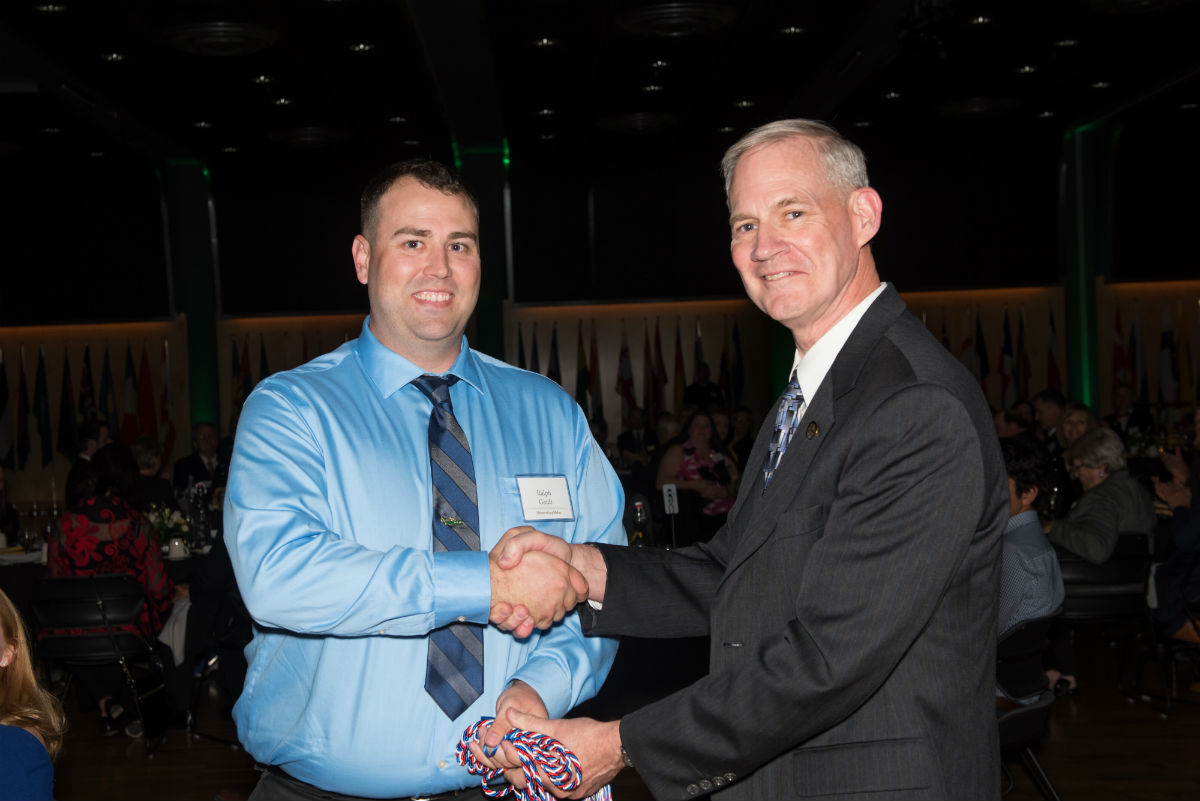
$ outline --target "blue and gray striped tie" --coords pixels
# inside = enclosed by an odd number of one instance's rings
[[[795,371],[793,371],[790,382],[784,392],[778,409],[777,420],[764,465],[764,493],[774,475],[794,433],[800,418],[800,410],[805,401],[799,386]]]
[[[477,496],[472,456],[466,436],[455,418],[450,398],[450,387],[459,378],[422,375],[411,382],[434,403],[428,428],[433,494],[433,552],[480,550]],[[458,718],[483,692],[483,627],[477,624],[453,623],[430,632],[425,689],[450,719]]]

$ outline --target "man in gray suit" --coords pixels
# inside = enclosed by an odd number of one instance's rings
[[[612,722],[513,715],[514,724],[559,738],[581,758],[585,780],[575,797],[589,793],[631,764],[659,801],[719,792],[721,799],[778,799],[800,796],[845,799],[990,799],[999,797],[999,757],[994,709],[994,655],[1001,535],[1009,512],[1005,470],[989,410],[976,381],[906,309],[895,289],[880,281],[869,244],[880,226],[882,202],[868,183],[862,152],[825,124],[789,119],[761,127],[731,147],[724,160],[734,262],[753,303],[792,332],[797,347],[791,382],[758,434],[738,497],[725,525],[710,542],[672,551],[568,544],[530,529],[510,532],[492,553],[503,567],[531,548],[549,551],[579,568],[589,580],[589,604],[578,607],[587,634],[671,637],[711,635],[710,672],[695,684]],[[491,619],[520,636],[532,630],[523,609],[497,605]],[[498,764],[513,762],[507,749],[495,757]]]

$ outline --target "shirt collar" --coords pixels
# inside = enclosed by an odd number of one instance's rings
[[[801,391],[806,403],[814,396],[841,350],[859,322],[871,305],[888,285],[882,281],[879,286],[837,322],[801,357],[797,348],[795,352],[792,371],[796,374]]]
[[[381,343],[369,329],[369,315],[363,322],[361,335],[354,343],[360,365],[377,389],[382,397],[389,397],[426,371]],[[482,393],[482,380],[477,356],[470,348],[465,334],[461,341],[459,354],[451,367],[444,375],[455,375],[463,383]]]
[[[1010,517],[1006,525],[1004,532],[1006,534],[1018,528],[1031,524],[1039,524],[1038,514],[1036,510],[1027,510],[1019,513]]]

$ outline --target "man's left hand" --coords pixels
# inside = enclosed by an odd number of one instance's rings
[[[489,726],[480,729],[481,736],[467,746],[478,762],[489,768],[503,770],[509,783],[519,787],[525,786],[519,756],[511,744],[502,738],[517,725],[511,721],[511,713],[515,711],[525,712],[540,718],[548,717],[548,713],[540,696],[531,686],[516,679],[498,698],[495,718]]]
[[[610,782],[625,765],[620,752],[621,747],[619,721],[603,722],[588,718],[577,718],[549,720],[542,716],[530,715],[513,709],[508,717],[516,727],[553,737],[574,753],[579,760],[582,773],[581,785],[569,793],[556,788],[543,773],[542,780],[548,792],[559,798],[579,799],[588,797]]]

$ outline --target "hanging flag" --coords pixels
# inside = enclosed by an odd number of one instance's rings
[[[721,396],[727,410],[733,398],[732,388],[731,361],[731,336],[728,315],[723,315],[722,346],[717,378],[717,383],[721,391]]]
[[[621,424],[623,429],[627,427],[631,411],[636,405],[631,357],[628,341],[626,323],[622,319],[621,330],[621,337],[615,389],[621,401]]]
[[[1131,380],[1130,385],[1139,404],[1148,404],[1148,381],[1140,328],[1140,310],[1135,302],[1128,351]]]
[[[987,387],[986,380],[990,374],[989,359],[983,333],[981,321],[981,315],[976,314],[975,349],[979,366],[979,376],[981,387],[986,398],[987,395]]]
[[[1016,349],[1014,359],[1016,394],[1018,400],[1028,400],[1032,394],[1030,390],[1031,372],[1031,366],[1029,354],[1026,348],[1025,332],[1026,328],[1026,321],[1024,304],[1019,310],[1019,318]]]
[[[75,397],[71,383],[68,351],[64,345],[64,350],[60,399],[59,429],[56,446],[58,451],[70,460],[74,460],[79,455],[78,438],[78,422],[76,414]]]
[[[161,376],[162,386],[160,394],[158,436],[162,450],[161,465],[165,467],[173,464],[172,457],[176,434],[174,424],[170,390],[171,378],[168,341],[164,336],[161,360]]]
[[[137,416],[138,400],[138,385],[135,364],[133,359],[131,345],[127,342],[124,377],[122,395],[121,442],[128,447],[139,434],[139,429]]]
[[[1180,395],[1179,399],[1181,403],[1193,404],[1198,400],[1193,390],[1195,389],[1192,370],[1191,344],[1190,327],[1183,312],[1181,300],[1178,304],[1177,327],[1177,368],[1179,379]]]
[[[110,361],[109,349],[106,342],[103,359],[98,410],[99,419],[107,425],[111,439],[119,442],[120,434],[120,422],[117,410],[115,391],[115,384]]]
[[[552,324],[552,333],[550,343],[550,348],[546,376],[561,386],[562,379],[558,352],[557,335],[557,326],[556,322]]]
[[[540,361],[538,349],[537,334],[537,324],[536,321],[533,325],[530,352],[530,362],[529,369],[533,372],[540,373]]]
[[[577,322],[577,362],[575,396],[576,401],[583,411],[586,419],[592,419],[589,409],[590,376],[587,368],[586,353],[584,346],[582,321],[580,318]]]
[[[81,422],[86,422],[96,420],[98,416],[92,376],[90,352],[90,345],[85,345],[81,374],[78,407],[78,412]]]
[[[1006,306],[1004,310],[1002,333],[1002,346],[998,354],[997,370],[1001,385],[1000,399],[1003,409],[1010,409],[1015,406],[1016,398],[1016,387],[1013,378],[1013,347],[1008,310]]]
[[[240,413],[245,397],[241,375],[240,359],[235,337],[231,341],[231,377],[230,394],[231,430],[235,429],[232,421],[236,421]]]
[[[521,369],[526,369],[525,349],[523,335],[523,328],[521,323],[518,323],[517,354],[517,366]]]
[[[659,321],[656,317],[654,341],[654,358],[655,388],[657,409],[662,410],[666,408],[665,393],[665,388],[668,378],[662,352]],[[677,412],[679,410],[671,410]]]
[[[12,423],[12,416],[6,369],[4,365],[3,351],[0,347],[0,466],[15,469],[15,459],[13,446]]]
[[[1058,392],[1062,393],[1063,383],[1059,366],[1061,362],[1058,339],[1054,317],[1053,308],[1049,314],[1049,334],[1048,339],[1046,388]]]
[[[144,340],[139,366],[138,376],[137,411],[137,436],[150,436],[157,440],[159,419],[155,408],[155,404],[148,346]]]
[[[248,335],[244,335],[240,364],[240,375],[242,383],[242,398],[243,404],[253,388],[254,383],[250,368],[250,362],[248,344]],[[238,406],[240,411],[241,405]]]
[[[971,325],[971,313],[969,307],[964,310],[963,331],[963,338],[960,345],[959,358],[973,376],[979,381],[981,375],[977,352],[974,345],[973,329]]]
[[[595,319],[591,320],[590,340],[590,348],[589,373],[592,415],[594,419],[604,419],[602,396],[602,384],[601,382]]]
[[[1125,349],[1124,334],[1119,303],[1115,308],[1111,367],[1113,386],[1120,386],[1133,387],[1133,381],[1130,369],[1130,362],[1129,355]]]
[[[37,431],[41,444],[42,464],[43,468],[53,460],[54,447],[46,372],[44,346],[40,346],[38,362],[36,369],[32,413],[37,423]]]
[[[673,366],[673,409],[677,411],[682,408],[686,383],[685,371],[679,318],[677,318],[674,365]]]
[[[656,400],[654,364],[650,344],[650,331],[648,321],[644,319],[643,377],[643,399],[642,406],[645,411],[646,419],[652,421],[656,421],[660,410]]]
[[[1162,318],[1162,329],[1160,337],[1160,357],[1158,399],[1160,404],[1173,404],[1179,402],[1179,377],[1175,338],[1170,315],[1166,304],[1164,304]]]
[[[744,380],[744,366],[739,326],[735,319],[732,329],[732,335],[731,380],[733,396],[733,407],[743,406]]]
[[[693,363],[693,375],[695,378],[698,374],[700,365],[706,363],[703,346],[701,324],[698,316],[695,321],[695,333]],[[676,407],[676,412],[680,407]]]
[[[260,354],[259,377],[260,382],[270,375],[270,370],[268,365],[267,354],[265,347],[265,339],[260,333]]]
[[[16,470],[24,470],[30,454],[31,447],[28,423],[29,410],[24,345],[20,349],[20,357],[17,404],[16,465]]]

